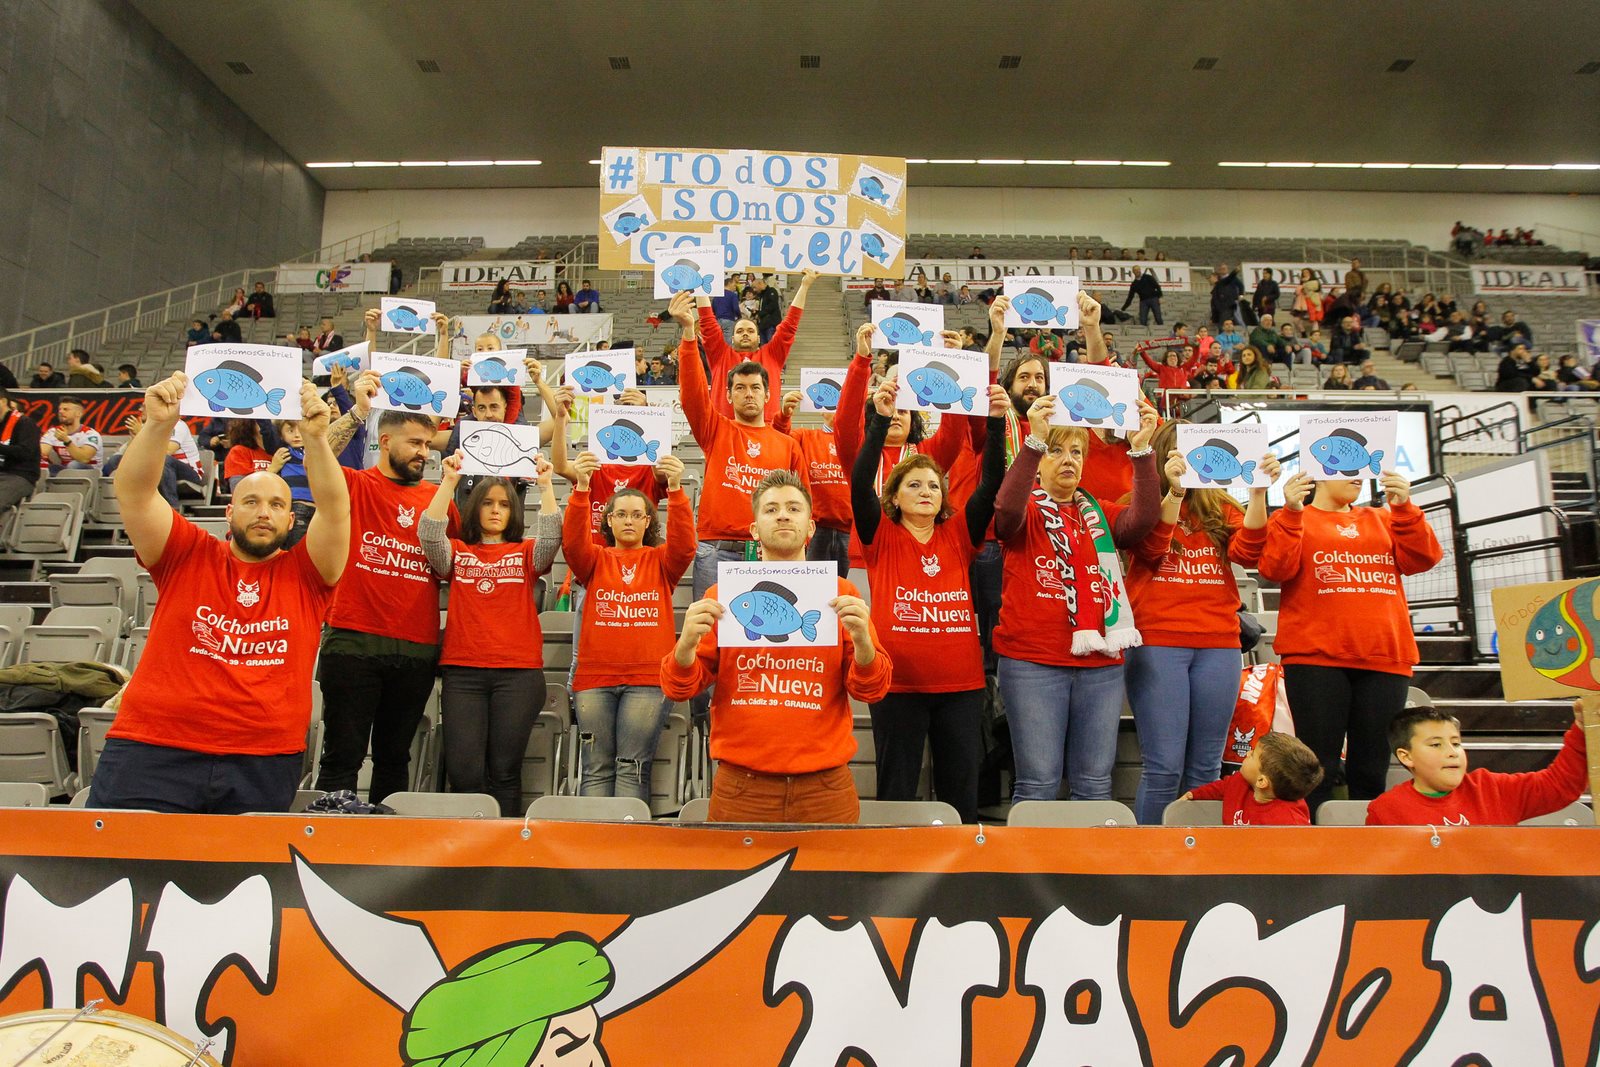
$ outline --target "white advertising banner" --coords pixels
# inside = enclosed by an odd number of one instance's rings
[[[1584,266],[1473,264],[1471,268],[1475,294],[1555,295],[1587,295],[1589,290]]]
[[[1304,270],[1311,270],[1320,282],[1325,295],[1335,286],[1343,286],[1343,279],[1349,268],[1349,262],[1247,262],[1240,265],[1240,275],[1245,287],[1245,296],[1247,300],[1264,276],[1263,272],[1267,269],[1273,270],[1273,277],[1279,284],[1284,296],[1280,301],[1280,306],[1286,305],[1297,290]]]
[[[1079,278],[1082,289],[1101,291],[1125,291],[1137,275],[1147,269],[1154,271],[1164,293],[1191,291],[1190,264],[1165,261],[1065,260],[974,260],[908,259],[905,276],[913,278],[920,274],[935,288],[948,275],[952,286],[966,285],[975,293],[981,289],[1000,288],[1005,278],[1020,276],[1070,276]],[[859,277],[846,280],[846,288],[859,291],[872,288],[874,279]]]
[[[589,314],[468,315],[452,318],[450,326],[451,353],[454,358],[466,360],[475,349],[477,340],[486,335],[497,338],[503,348],[527,348],[538,345],[580,346],[609,340],[612,332],[612,317],[609,313]]]
[[[353,262],[333,264],[282,264],[277,269],[275,292],[281,294],[324,292],[388,292],[391,266],[388,262]]]
[[[512,288],[526,292],[542,289],[548,294],[553,293],[555,286],[554,262],[514,261],[455,261],[442,263],[440,267],[440,283],[442,291],[493,290],[501,280],[507,281]]]

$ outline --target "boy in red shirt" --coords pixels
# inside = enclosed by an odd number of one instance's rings
[[[1413,780],[1393,787],[1369,803],[1366,825],[1514,825],[1524,820],[1557,811],[1579,799],[1587,782],[1587,762],[1581,703],[1574,703],[1575,722],[1567,731],[1555,760],[1543,770],[1525,773],[1500,773],[1479,769],[1468,772],[1458,719],[1431,708],[1418,708],[1396,717],[1390,727],[1389,740],[1402,765],[1412,772]]]
[[[1323,770],[1315,754],[1294,736],[1279,732],[1270,732],[1263,735],[1245,759],[1239,772],[1186,793],[1179,799],[1188,800],[1220,800],[1223,804],[1223,824],[1228,825],[1310,825],[1310,815],[1304,798],[1323,780]]]

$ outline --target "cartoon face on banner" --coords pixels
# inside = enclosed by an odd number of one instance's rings
[[[872,343],[873,347],[898,349],[910,345],[934,346],[940,343],[940,336],[944,329],[944,305],[879,300],[872,303],[870,310],[871,320],[875,328]]]
[[[843,370],[835,368],[801,368],[800,411],[831,413],[837,410],[842,388]]]
[[[899,363],[900,385],[896,395],[896,408],[903,410],[950,412],[958,414],[987,414],[988,361],[986,353],[924,346],[905,346],[900,349]]]
[[[1139,426],[1139,385],[1137,372],[1127,368],[1089,364],[1049,363],[1050,390],[1058,399],[1051,425],[1104,428],[1130,431]]]
[[[1184,488],[1232,487],[1267,487],[1270,481],[1260,466],[1261,461],[1270,451],[1270,433],[1265,425],[1258,422],[1232,424],[1180,424],[1176,429],[1176,448],[1183,454],[1187,468],[1179,483]]]
[[[436,308],[435,302],[418,299],[386,296],[380,299],[380,323],[382,331],[423,335],[435,335],[436,325],[433,318]]]
[[[477,351],[471,356],[467,380],[467,386],[511,386],[522,387],[529,384],[526,362],[527,352],[521,349]]]
[[[1600,622],[1597,618],[1596,592],[1600,590],[1600,580],[1594,578],[1494,588],[1490,591],[1498,633],[1498,650],[1504,696],[1513,701],[1600,694]]]
[[[375,409],[422,412],[433,417],[454,416],[459,408],[460,364],[453,360],[405,354],[371,353],[371,369],[379,375],[379,389],[371,404]]]
[[[823,562],[719,562],[718,567],[718,600],[726,609],[718,624],[717,639],[718,647],[759,647],[832,646],[838,643],[838,617],[829,603],[838,596],[838,575],[835,563]]]
[[[343,349],[314,358],[312,362],[312,377],[330,376],[334,366],[342,367],[352,380],[360,372],[368,369],[370,360],[368,342],[364,341]]]
[[[1001,288],[1010,301],[1003,324],[1009,328],[1077,329],[1080,324],[1080,313],[1077,301],[1080,285],[1079,279],[1072,276],[1006,277]]]
[[[593,398],[617,394],[636,387],[637,375],[636,351],[632,348],[575,353],[565,357],[565,383],[573,388],[575,395],[581,398]]]
[[[298,347],[234,344],[211,344],[191,347],[186,350],[185,370],[190,382],[179,403],[180,415],[218,415],[224,413],[236,418],[263,420],[284,419],[297,420],[301,417],[300,394],[303,353]]]
[[[591,404],[588,411],[589,449],[606,464],[637,466],[653,466],[661,457],[672,454],[672,410],[666,407],[597,404]]]
[[[1392,411],[1367,411],[1351,410],[1338,413],[1303,414],[1300,418],[1300,466],[1318,480],[1376,478],[1385,470],[1394,470],[1398,414]]]
[[[678,248],[662,255],[655,262],[654,285],[653,296],[658,299],[666,299],[680,292],[693,292],[697,297],[721,294],[724,255],[720,244],[696,248]]]

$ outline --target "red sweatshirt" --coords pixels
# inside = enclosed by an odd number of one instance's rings
[[[658,506],[667,496],[663,482],[657,478],[654,468],[616,464],[602,464],[592,475],[588,494],[591,511],[591,539],[596,546],[605,547],[607,543],[601,531],[602,514],[611,497],[620,489],[637,489]]]
[[[1250,825],[1310,825],[1309,808],[1303,799],[1292,802],[1276,799],[1263,803],[1255,798],[1253,789],[1238,772],[1219,781],[1191,790],[1191,800],[1221,800],[1223,804],[1223,821],[1225,825],[1243,826]]]
[[[783,371],[803,310],[791,304],[783,319],[775,329],[771,340],[752,353],[736,353],[728,344],[710,306],[702,306],[698,308],[701,337],[711,368],[711,397],[714,411],[730,419],[734,416],[726,394],[727,373],[739,363],[747,360],[761,364],[769,374],[769,395],[763,416],[769,424],[776,418],[781,406],[781,384]]]
[[[796,441],[803,455],[811,487],[814,519],[820,527],[849,531],[852,525],[847,474],[840,461],[836,435],[828,428],[793,428],[790,417],[781,413],[772,425]]]
[[[1416,789],[1414,782],[1401,783],[1368,803],[1367,825],[1514,825],[1526,819],[1554,812],[1578,800],[1587,784],[1586,744],[1582,728],[1575,723],[1564,735],[1563,746],[1552,763],[1541,771],[1509,774],[1479,769],[1468,771],[1459,787],[1442,797],[1427,796]]]
[[[1355,507],[1339,513],[1308,506],[1299,512],[1283,507],[1271,518],[1259,566],[1261,576],[1282,584],[1278,634],[1274,646],[1284,663],[1356,668],[1409,676],[1419,656],[1400,576],[1428,571],[1439,562],[1443,554],[1423,511],[1409,502],[1396,508]]]
[[[1156,377],[1159,387],[1163,389],[1188,389],[1190,379],[1203,361],[1198,351],[1188,361],[1172,366],[1152,358],[1150,351],[1160,348],[1163,360],[1168,351],[1176,349],[1181,357],[1182,349],[1175,347],[1184,343],[1177,337],[1147,340],[1136,346],[1135,352]]]
[[[872,640],[878,654],[868,667],[857,666],[850,636],[841,625],[838,644],[831,647],[718,648],[715,626],[700,641],[693,665],[680,667],[670,649],[659,663],[660,684],[667,698],[685,701],[715,683],[710,712],[712,728],[710,750],[713,759],[730,762],[764,774],[781,775],[805,774],[846,765],[856,750],[849,697],[869,703],[881,700],[889,691],[894,666],[873,629]],[[840,578],[839,595],[860,596],[853,584]],[[706,595],[716,599],[716,585]]]
[[[1092,428],[1088,433],[1088,450],[1080,480],[1080,486],[1102,503],[1123,500],[1132,490],[1132,462],[1128,457],[1130,447],[1125,439],[1115,438],[1109,441],[1103,440]]]
[[[770,426],[750,427],[718,413],[711,404],[697,347],[692,340],[682,340],[679,347],[680,399],[693,435],[705,454],[705,478],[699,502],[698,533],[699,540],[751,540],[752,492],[770,469],[794,470],[809,489],[806,460],[797,442]]]
[[[1234,532],[1226,555],[1220,554],[1211,538],[1201,529],[1186,531],[1181,524],[1188,516],[1180,510],[1180,526],[1158,522],[1148,537],[1133,549],[1126,574],[1129,595],[1144,645],[1183,648],[1234,648],[1239,642],[1238,612],[1240,599],[1231,563],[1252,567],[1259,560],[1267,529],[1242,529],[1243,514],[1232,508],[1225,513]]]

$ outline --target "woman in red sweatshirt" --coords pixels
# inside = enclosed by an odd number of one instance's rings
[[[1327,774],[1307,800],[1312,812],[1331,794],[1342,748],[1349,798],[1370,800],[1383,793],[1389,757],[1387,733],[1392,718],[1403,710],[1417,650],[1401,576],[1428,571],[1441,560],[1442,550],[1423,512],[1410,501],[1410,482],[1394,471],[1385,471],[1379,479],[1388,507],[1354,507],[1366,480],[1334,479],[1315,482],[1302,470],[1284,485],[1285,506],[1272,517],[1259,567],[1262,577],[1282,584],[1276,649],[1284,665],[1284,678],[1297,735],[1317,754]]]
[[[658,739],[670,704],[660,688],[660,662],[675,643],[672,591],[694,560],[696,545],[693,508],[681,486],[683,463],[677,456],[664,456],[655,466],[666,482],[668,513],[666,540],[662,541],[654,500],[636,488],[620,488],[605,502],[600,524],[605,546],[595,546],[590,531],[590,482],[602,466],[594,453],[583,451],[572,464],[576,476],[563,521],[563,546],[572,574],[587,590],[579,640],[581,651],[572,683],[582,759],[581,796],[634,796],[649,803],[651,769]]]
[[[1132,550],[1127,586],[1144,644],[1127,652],[1127,689],[1143,758],[1135,808],[1140,824],[1159,825],[1165,808],[1182,793],[1218,779],[1228,729],[1240,689],[1239,593],[1231,565],[1255,566],[1265,542],[1267,521],[1266,487],[1250,488],[1248,508],[1242,509],[1225,489],[1185,489],[1178,484],[1188,467],[1177,445],[1177,423],[1166,423],[1154,436],[1155,455],[1167,457],[1160,478],[1162,497],[1160,520],[1147,538]],[[1270,452],[1258,461],[1270,481],[1279,475],[1279,462]]]
[[[1160,363],[1151,358],[1151,350],[1156,347],[1162,347],[1164,343],[1147,341],[1136,346],[1135,351],[1156,378],[1159,390],[1188,389],[1191,380],[1202,361],[1196,349],[1191,346],[1173,347],[1169,344],[1164,348]],[[1167,410],[1164,396],[1160,408]]]

